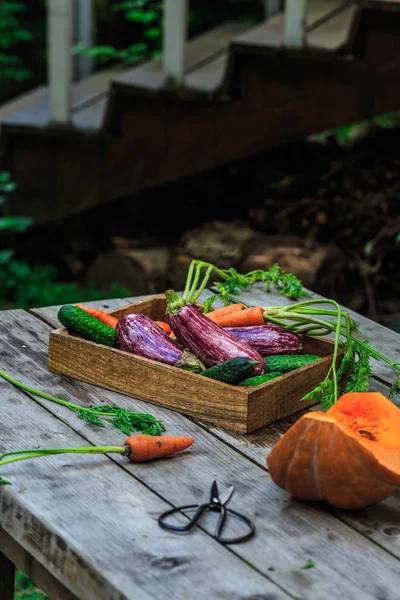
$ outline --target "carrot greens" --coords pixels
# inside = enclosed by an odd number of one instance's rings
[[[104,423],[103,419],[108,420],[122,432],[127,435],[134,431],[150,435],[157,436],[166,430],[162,421],[156,419],[153,415],[139,412],[131,412],[124,408],[105,404],[98,406],[86,408],[37,390],[18,381],[0,370],[0,377],[8,381],[15,386],[27,392],[63,406],[75,412],[80,419],[98,426],[104,427]]]
[[[306,401],[312,400],[321,401],[325,410],[337,402],[340,393],[359,392],[367,391],[372,372],[370,359],[381,360],[391,366],[397,378],[389,390],[389,398],[393,397],[395,393],[400,391],[400,364],[393,361],[370,346],[367,341],[354,336],[359,332],[357,323],[349,315],[334,299],[308,299],[286,306],[271,306],[263,308],[264,321],[282,326],[295,333],[313,336],[325,336],[330,334],[334,336],[333,357],[330,369],[325,379],[313,390],[302,398]],[[273,288],[281,294],[293,300],[313,295],[309,292],[303,289],[301,281],[293,275],[285,272],[276,264],[266,271],[258,270],[242,275],[234,269],[220,269],[209,263],[193,259],[189,269],[183,298],[188,302],[195,302],[208,284],[213,273],[223,280],[214,282],[218,292],[204,301],[204,312],[209,313],[215,301],[219,300],[225,306],[234,303],[244,304],[243,299],[238,300],[232,297],[252,285],[259,282],[265,283],[264,291],[268,292]],[[337,368],[338,349],[344,349],[341,364]],[[346,375],[344,390],[339,390],[340,379]]]

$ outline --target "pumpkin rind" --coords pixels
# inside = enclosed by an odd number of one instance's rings
[[[382,500],[390,495],[400,484],[400,410],[380,393],[346,394],[327,413],[317,412],[310,413],[300,418],[276,444],[267,458],[267,463],[271,477],[276,484],[300,500],[315,501],[323,500],[336,507],[348,509],[361,508]],[[380,415],[383,427],[379,430],[379,419]],[[352,428],[347,425],[350,421]]]

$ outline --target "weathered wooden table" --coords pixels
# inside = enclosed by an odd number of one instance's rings
[[[299,414],[245,437],[186,418],[178,413],[49,373],[47,366],[48,332],[58,325],[55,306],[26,312],[21,310],[0,312],[0,368],[27,384],[80,404],[105,402],[156,415],[165,422],[169,434],[189,434],[196,440],[191,450],[166,460],[134,465],[118,455],[58,455],[8,465],[0,475],[12,480],[12,486],[0,486],[0,600],[11,600],[13,593],[14,564],[28,574],[53,600],[120,600],[148,598],[201,598],[271,600],[298,598],[309,600],[353,599],[398,600],[400,575],[400,494],[395,494],[378,505],[351,513],[298,502],[276,487],[267,473],[265,459],[268,452]],[[93,445],[123,444],[124,436],[112,425],[100,428],[82,421],[68,409],[22,392],[0,379],[0,445],[2,450]],[[213,531],[215,514],[188,535],[180,536],[159,529],[157,515],[170,507],[204,499],[214,478],[223,487],[233,484],[236,489],[229,506],[247,514],[256,523],[256,536],[246,544],[222,546],[206,532]],[[400,362],[400,335],[355,314],[364,334],[376,348]],[[247,303],[285,304],[285,298],[263,293],[260,289],[244,292]],[[374,364],[373,390],[387,392],[387,384],[393,379],[389,368]],[[132,302],[132,298],[95,303],[106,310]],[[315,563],[313,568],[302,569],[309,559]]]

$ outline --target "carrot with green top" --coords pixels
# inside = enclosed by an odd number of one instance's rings
[[[206,313],[205,317],[206,316],[214,322],[218,322],[221,319],[229,315],[238,313],[246,308],[241,304],[231,304],[220,308],[216,309],[212,312]]]
[[[115,329],[119,319],[108,313],[99,309],[92,307],[88,307],[81,304],[76,304],[76,306],[99,320],[104,323]]]
[[[192,445],[194,441],[192,437],[174,436],[154,436],[142,434],[127,437],[123,446],[93,446],[73,448],[40,449],[9,452],[4,453],[0,455],[0,468],[10,463],[28,459],[57,454],[96,454],[117,453],[127,457],[130,462],[144,462],[166,457],[186,449]],[[0,484],[9,484],[10,482],[0,477]]]
[[[219,318],[213,321],[222,328],[229,327],[244,327],[260,325],[265,325],[266,323],[264,316],[264,310],[262,307],[256,306],[223,315]]]

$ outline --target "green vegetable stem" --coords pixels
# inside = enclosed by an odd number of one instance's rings
[[[111,405],[106,404],[88,408],[84,408],[71,402],[61,399],[35,389],[20,382],[0,370],[0,377],[8,381],[15,386],[27,392],[45,399],[63,406],[77,413],[78,417],[87,422],[92,423],[98,426],[104,427],[104,423],[102,419],[108,419],[119,429],[125,434],[128,435],[134,431],[138,431],[147,434],[157,436],[166,430],[163,422],[157,419],[153,415],[137,412],[131,412],[126,409]]]
[[[359,333],[358,325],[341,307],[334,299],[312,299],[285,306],[264,307],[264,314],[265,321],[283,326],[295,333],[316,336],[334,335],[332,364],[326,378],[313,390],[302,398],[306,401],[312,400],[321,401],[325,410],[334,404],[339,396],[339,381],[346,375],[345,393],[367,391],[372,371],[370,364],[372,358],[383,361],[392,367],[396,375],[396,379],[389,391],[389,399],[400,390],[400,365],[372,348],[367,341],[358,339],[354,334]],[[313,295],[309,292],[304,290],[301,281],[292,274],[286,273],[276,264],[266,271],[258,270],[242,275],[234,269],[223,270],[209,263],[197,260],[193,260],[189,268],[183,297],[186,302],[192,303],[196,301],[207,285],[213,272],[223,281],[213,282],[218,292],[204,302],[204,313],[209,312],[214,302],[219,299],[225,306],[237,301],[232,296],[258,282],[265,283],[265,292],[270,291],[273,286],[280,294],[295,299]],[[340,366],[336,366],[340,347],[344,352]],[[205,272],[201,279],[203,268]]]

